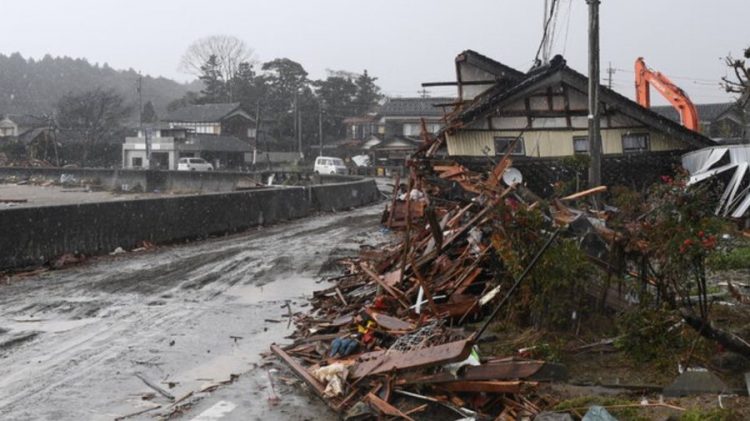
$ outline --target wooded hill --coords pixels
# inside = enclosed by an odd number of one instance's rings
[[[134,105],[136,111],[138,98],[137,89],[138,72],[133,69],[123,70],[116,70],[106,65],[92,64],[85,59],[65,57],[54,57],[47,55],[40,60],[25,58],[20,53],[14,53],[8,56],[0,54],[0,114],[41,114],[53,111],[57,102],[65,93],[80,92],[98,87],[115,90],[124,97],[127,103]],[[189,91],[199,91],[203,84],[199,81],[188,84],[179,83],[173,80],[161,77],[143,76],[143,103],[151,101],[159,115],[164,115],[168,103],[183,96]]]

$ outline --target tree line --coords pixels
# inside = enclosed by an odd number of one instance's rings
[[[191,92],[169,105],[170,110],[189,104],[240,102],[247,111],[254,112],[261,122],[259,138],[262,146],[264,134],[273,137],[290,149],[295,149],[298,134],[304,145],[310,146],[342,139],[346,136],[345,127],[342,120],[346,117],[362,115],[374,109],[383,97],[374,77],[365,70],[360,74],[344,71],[329,71],[326,79],[312,80],[302,64],[287,58],[279,58],[259,64],[253,58],[253,51],[237,38],[225,36],[211,36],[196,41],[187,50],[182,59],[181,68],[195,75],[203,84],[203,89],[198,92]]]

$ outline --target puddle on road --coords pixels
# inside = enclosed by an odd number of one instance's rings
[[[321,284],[316,283],[317,278],[310,274],[302,274],[289,273],[275,276],[275,279],[262,285],[236,285],[225,292],[228,296],[236,298],[236,302],[242,304],[257,304],[262,302],[286,300],[293,298],[299,298],[312,295],[313,291],[324,288]]]

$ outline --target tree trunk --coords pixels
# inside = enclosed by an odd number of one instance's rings
[[[715,341],[723,345],[726,349],[742,355],[747,358],[750,358],[750,344],[738,336],[732,333],[724,331],[713,326],[710,321],[704,321],[700,318],[688,313],[686,310],[682,310],[682,316],[686,323],[698,332],[701,336]]]

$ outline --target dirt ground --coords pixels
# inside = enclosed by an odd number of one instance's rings
[[[317,288],[320,268],[338,256],[356,254],[362,244],[382,242],[385,235],[378,231],[380,204],[350,212],[326,215],[256,230],[248,233],[150,251],[103,257],[70,268],[28,276],[15,275],[0,281],[0,382],[0,419],[27,420],[37,419],[108,420],[158,405],[162,407],[131,419],[151,419],[154,415],[170,413],[169,402],[139,380],[137,373],[179,398],[192,393],[191,399],[208,395],[200,391],[234,379],[235,385],[220,386],[215,393],[233,394],[240,407],[231,412],[236,419],[289,419],[295,410],[301,419],[308,418],[310,408],[304,395],[285,397],[283,405],[270,407],[264,396],[264,370],[253,370],[271,343],[283,341],[288,333],[286,302],[294,312],[306,309],[305,297]],[[201,408],[200,401],[184,416],[188,419]],[[323,409],[314,419],[333,415]]]

